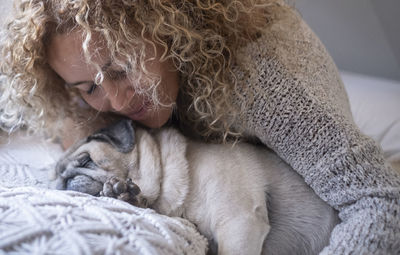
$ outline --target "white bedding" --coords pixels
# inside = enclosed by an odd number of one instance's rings
[[[194,226],[185,220],[165,217],[157,214],[151,210],[143,210],[109,198],[98,198],[75,192],[50,190],[54,185],[48,177],[62,151],[58,145],[33,138],[25,138],[16,136],[1,144],[0,152],[0,252],[30,254],[36,251],[47,251],[59,254],[115,253],[117,251],[125,254],[205,254],[207,244],[204,238],[196,232]],[[386,157],[393,162],[400,162],[400,83],[343,72],[343,77],[349,96],[355,121],[364,133],[371,136],[382,145]]]
[[[95,197],[82,193],[67,191],[62,191],[30,187],[22,187],[10,189],[0,187],[0,253],[15,254],[146,254],[176,254],[199,255],[205,253],[207,242],[197,231],[192,224],[181,218],[172,218],[155,213],[153,210],[137,208],[119,200],[105,197]]]
[[[153,210],[137,208],[119,200],[103,197],[94,197],[86,194],[70,191],[60,191],[52,189],[55,183],[49,178],[53,175],[54,163],[63,152],[59,145],[44,141],[34,137],[14,136],[0,147],[0,253],[15,254],[184,254],[205,254],[207,247],[207,240],[199,234],[193,224],[181,218],[173,218],[157,214]]]
[[[54,186],[51,180],[52,170],[56,161],[63,153],[61,146],[57,144],[42,140],[36,137],[29,137],[17,134],[7,138],[3,138],[0,148],[0,186],[7,187],[33,186],[45,188],[51,188]]]

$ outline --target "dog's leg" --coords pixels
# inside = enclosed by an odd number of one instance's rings
[[[125,180],[116,177],[112,177],[106,181],[103,186],[103,190],[100,192],[100,196],[112,197],[117,199],[122,200],[131,204],[137,206],[139,205],[138,196],[140,192],[141,192],[139,187],[129,178]]]
[[[267,221],[253,214],[246,214],[248,215],[243,215],[230,219],[216,227],[215,233],[218,244],[218,254],[240,255],[244,254],[249,255],[259,255],[261,254],[264,241],[270,229],[270,227]]]

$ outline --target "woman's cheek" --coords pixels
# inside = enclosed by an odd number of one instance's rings
[[[99,95],[89,95],[85,92],[81,92],[81,95],[85,102],[90,106],[96,110],[104,112],[106,111],[110,111],[107,108],[108,106],[106,98],[98,96]]]

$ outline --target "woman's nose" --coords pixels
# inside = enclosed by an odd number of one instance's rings
[[[109,104],[108,104],[110,109],[106,109],[109,111],[119,112],[121,111],[128,106],[129,106],[129,97],[132,97],[132,93],[130,93],[126,86],[118,86],[118,84],[116,84],[109,82],[103,82],[102,85],[106,93],[107,101],[108,99]]]
[[[115,94],[109,94],[108,97],[110,104],[110,105],[112,109],[110,110],[117,112],[121,111],[124,107],[126,103],[124,99],[124,98],[121,97],[122,94],[120,90],[117,90]]]

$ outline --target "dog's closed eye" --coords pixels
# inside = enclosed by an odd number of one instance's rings
[[[95,169],[97,166],[93,161],[89,154],[90,153],[85,152],[81,154],[80,154],[77,159],[77,165],[75,166],[79,167],[93,169]]]

